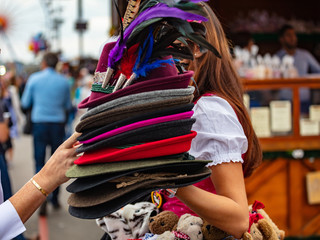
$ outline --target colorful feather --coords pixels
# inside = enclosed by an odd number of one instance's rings
[[[165,60],[157,60],[153,62],[146,64],[140,67],[135,73],[137,78],[141,76],[146,77],[148,72],[149,72],[154,69],[161,67],[165,67],[164,63],[171,64],[169,65],[174,65],[174,63],[172,59],[169,59]]]
[[[205,17],[195,14],[186,12],[177,8],[169,8],[166,4],[160,3],[152,7],[139,14],[136,19],[132,21],[130,25],[125,29],[124,35],[123,42],[117,41],[115,46],[110,52],[108,62],[108,67],[113,68],[118,61],[122,58],[123,52],[125,48],[125,45],[129,37],[132,32],[137,26],[143,22],[153,18],[165,17],[168,18],[175,18],[185,20],[189,20],[208,21]]]
[[[123,25],[124,29],[130,24],[135,17],[138,12],[141,0],[129,0],[126,11],[124,15],[123,21]]]
[[[139,48],[139,43],[136,44],[129,48],[123,59],[121,60],[120,67],[120,72],[126,76],[128,79],[131,75],[137,58],[138,46]]]

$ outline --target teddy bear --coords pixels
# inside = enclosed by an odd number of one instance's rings
[[[250,216],[252,214],[257,214],[261,217],[260,218],[266,219],[269,223],[271,227],[275,232],[278,240],[283,240],[285,236],[285,232],[282,230],[280,230],[265,211],[263,208],[265,208],[264,204],[258,201],[256,201],[251,205],[249,207]],[[270,227],[262,227],[262,229],[266,229],[266,234],[269,235],[268,232],[270,231],[269,228]],[[261,228],[260,226],[259,229]],[[264,225],[266,225],[265,223]]]
[[[278,236],[277,235],[270,222],[266,219],[261,219],[256,223],[251,224],[250,233],[246,232],[243,237],[243,240],[279,240]]]
[[[201,218],[194,216],[190,214],[183,214],[179,219],[177,226],[177,231],[167,231],[160,235],[157,239],[158,240],[201,240],[203,239],[203,235],[201,229],[203,222]]]
[[[263,219],[263,217],[261,216],[256,215],[255,219],[252,220],[252,224],[250,228],[250,232],[251,233],[247,232],[243,235],[243,240],[278,240],[278,238],[271,224],[268,220],[269,219]],[[233,240],[237,238],[235,238],[229,234],[209,224],[207,221],[203,220],[204,222],[202,227],[203,237],[204,240],[219,240],[224,239]]]
[[[190,238],[190,240],[201,240],[203,239],[203,235],[201,229],[203,222],[201,218],[199,217],[194,216],[190,214],[185,214],[180,217],[180,218],[177,225],[177,232],[181,232],[188,235]]]
[[[175,230],[178,222],[179,218],[176,214],[170,211],[164,211],[156,215],[151,215],[149,219],[149,229],[151,233],[160,235],[167,231],[171,232],[171,231]]]
[[[212,225],[209,224],[206,220],[202,219],[203,221],[202,230],[203,236],[203,240],[220,240],[222,239],[235,240],[235,238],[229,234]]]

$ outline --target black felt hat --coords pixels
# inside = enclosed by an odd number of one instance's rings
[[[136,122],[154,118],[170,115],[181,113],[189,111],[193,108],[194,104],[192,103],[188,103],[190,104],[184,104],[153,111],[148,112],[130,117],[119,120],[120,121],[113,122],[95,129],[90,129],[84,130],[80,136],[78,138],[79,141],[82,141],[90,139],[97,136],[101,134],[115,129],[123,126],[131,124]]]
[[[156,101],[156,102],[141,104],[130,106],[121,107],[105,111],[89,117],[79,122],[76,128],[76,132],[81,132],[86,129],[97,128],[116,121],[126,118],[136,116],[141,114],[174,106],[191,103],[193,99],[193,95],[188,95],[190,96],[186,96],[169,99]]]

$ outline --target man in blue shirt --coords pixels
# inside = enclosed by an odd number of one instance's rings
[[[299,76],[304,76],[310,73],[320,73],[320,66],[316,59],[312,55],[311,53],[306,50],[297,48],[297,44],[298,42],[296,34],[294,28],[290,25],[284,25],[279,32],[279,39],[282,46],[281,50],[276,53],[282,59],[286,55],[291,55],[294,59],[294,65],[298,72]],[[303,113],[308,113],[308,110],[311,103],[311,93],[310,89],[306,88],[300,88],[299,93],[300,97],[301,111]],[[284,99],[290,100],[292,97],[292,92],[286,89],[282,89],[280,92],[280,96]]]
[[[36,172],[39,172],[42,167],[44,166],[46,153],[46,148],[49,144],[51,148],[51,153],[52,155],[61,143],[62,145],[65,135],[65,125],[67,113],[71,108],[70,89],[67,79],[55,71],[56,64],[58,63],[58,57],[52,53],[48,53],[44,55],[41,64],[41,71],[31,75],[26,85],[22,98],[22,107],[27,109],[32,107],[31,118],[33,127],[32,132],[34,140],[34,153]],[[58,200],[59,187],[53,193],[50,200],[56,210],[60,207]],[[46,215],[45,205],[44,205],[40,214]]]
[[[296,68],[299,74],[299,76],[303,76],[309,73],[320,73],[320,66],[316,59],[313,57],[311,53],[306,50],[301,49],[297,48],[297,44],[298,42],[296,34],[294,28],[290,25],[284,25],[280,30],[279,34],[280,39],[279,39],[282,46],[281,50],[277,52],[277,55],[281,58],[282,58],[286,55],[291,55],[294,59],[294,65]]]

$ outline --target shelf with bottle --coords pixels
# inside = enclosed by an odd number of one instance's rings
[[[297,149],[312,150],[320,150],[320,78],[298,78],[282,79],[242,79],[243,84],[246,92],[245,98],[245,102],[248,107],[252,120],[253,125],[260,140],[263,151],[285,151]],[[302,94],[304,89],[309,90],[310,96],[307,98]]]
[[[257,43],[266,42],[270,42],[275,43],[279,41],[279,34],[274,32],[267,33],[267,32],[265,33],[252,33],[252,36],[255,42]],[[297,38],[298,38],[300,43],[310,42],[315,43],[319,43],[320,41],[320,32],[316,32],[312,33],[297,33]]]

